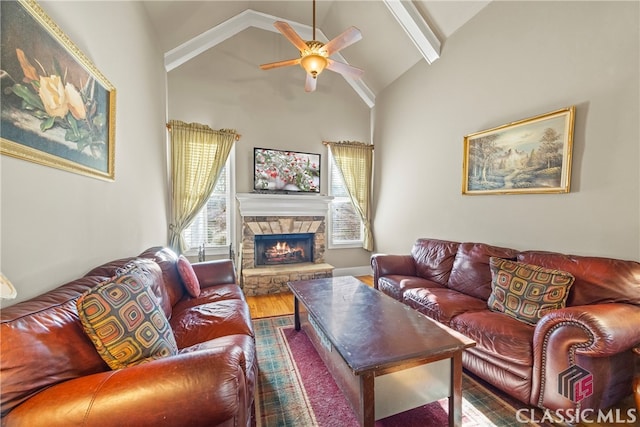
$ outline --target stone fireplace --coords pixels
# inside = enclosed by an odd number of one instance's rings
[[[242,220],[242,232],[240,274],[241,284],[246,295],[259,295],[284,292],[288,291],[287,282],[292,281],[331,277],[333,273],[333,267],[323,261],[326,245],[326,215],[331,197],[307,195],[246,193],[235,196],[239,203]]]

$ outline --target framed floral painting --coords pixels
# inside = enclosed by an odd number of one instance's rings
[[[17,1],[1,1],[1,94],[0,150],[2,154],[48,166],[105,180],[114,180],[115,138],[115,89],[93,64],[70,40],[34,0],[21,0]]]
[[[575,107],[573,106],[468,135],[464,137],[463,182],[462,193],[471,195],[494,194],[547,193],[569,193],[570,187]]]

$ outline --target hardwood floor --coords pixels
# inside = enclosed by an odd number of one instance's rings
[[[292,314],[294,313],[293,296],[290,292],[285,293],[274,294],[255,296],[247,296],[246,298],[249,306],[252,319],[256,319],[261,318]],[[373,276],[369,275],[365,276],[355,276],[361,281],[369,286],[373,286]]]

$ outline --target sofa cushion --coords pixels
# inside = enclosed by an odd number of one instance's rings
[[[502,258],[515,260],[518,251],[512,249],[499,247],[481,243],[460,243],[447,286],[450,288],[471,296],[482,299],[486,301],[491,293],[491,272],[489,266],[489,258],[493,256]]]
[[[640,276],[640,262],[608,258],[570,255],[552,252],[538,251],[526,251],[518,255],[518,261],[542,266],[546,268],[562,270],[572,274],[576,279],[570,291],[567,306],[572,306],[607,303],[624,303],[640,305],[640,287],[638,283]]]
[[[486,301],[446,288],[418,288],[406,290],[403,297],[406,304],[431,318],[447,325],[449,325],[452,318],[460,314],[471,311],[483,311],[487,309]]]
[[[237,285],[233,284],[229,284],[225,285],[219,285],[208,287],[201,289],[200,295],[196,298],[186,296],[179,302],[173,308],[176,313],[180,313],[189,308],[201,305],[207,303],[212,303],[225,300],[237,300],[244,301],[245,298],[241,288]]]
[[[169,248],[163,247],[153,247],[146,250],[139,255],[138,257],[150,259],[157,263],[161,269],[163,279],[171,306],[174,306],[178,301],[182,299],[186,292],[186,290],[180,278],[177,267],[177,261],[178,257],[174,251]]]
[[[199,296],[201,291],[199,282],[197,277],[190,262],[184,255],[179,255],[177,262],[177,266],[180,277],[187,291],[191,296],[195,298]]]
[[[490,354],[494,357],[516,364],[529,366],[533,366],[533,336],[536,329],[532,326],[500,313],[493,312],[486,309],[482,311],[470,312],[461,314],[452,319],[450,327],[475,341],[477,346],[473,350]]]
[[[253,336],[250,312],[245,301],[237,299],[229,299],[208,303],[204,303],[186,308],[180,311],[175,311],[170,323],[175,335],[176,341],[180,349],[194,345],[198,343],[229,335],[240,334]]]
[[[414,276],[394,275],[390,275],[378,278],[378,289],[387,295],[399,301],[403,301],[403,295],[406,290],[414,288],[420,288],[443,287],[443,285],[429,280]]]
[[[177,354],[177,345],[168,321],[149,289],[149,278],[135,266],[90,290],[78,298],[76,305],[83,328],[94,344],[98,352],[111,369],[119,369],[159,358]]]
[[[487,304],[492,311],[501,312],[523,322],[534,325],[548,312],[565,307],[569,291],[574,281],[574,277],[566,272],[498,258],[490,257],[490,264],[492,279],[492,291]]]
[[[418,239],[412,247],[411,254],[414,259],[415,263],[416,272],[418,276],[430,281],[446,286],[450,275],[459,244],[458,242],[433,239]]]

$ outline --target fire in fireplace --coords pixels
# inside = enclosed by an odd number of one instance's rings
[[[297,233],[289,234],[255,235],[255,266],[261,266],[313,262],[313,233]]]

